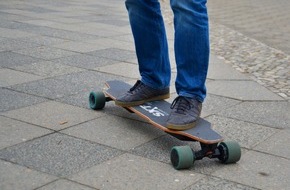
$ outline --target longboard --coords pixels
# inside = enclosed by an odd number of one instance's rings
[[[176,169],[184,169],[193,166],[188,162],[194,162],[194,160],[198,160],[204,157],[218,158],[225,163],[230,163],[237,162],[240,158],[240,146],[235,142],[231,142],[225,143],[222,136],[212,129],[211,123],[202,118],[199,119],[195,127],[184,131],[171,130],[166,127],[166,122],[169,116],[171,104],[165,100],[155,101],[145,103],[141,105],[124,108],[127,110],[138,115],[154,126],[167,133],[181,140],[188,141],[196,141],[200,142],[202,150],[195,152],[190,147],[174,147],[171,152],[171,161]],[[102,92],[90,92],[89,103],[91,108],[96,110],[103,109],[106,101],[115,101],[117,97],[118,97],[125,93],[132,86],[122,81],[115,80],[105,82],[107,89]],[[234,158],[229,158],[228,148],[233,152]]]

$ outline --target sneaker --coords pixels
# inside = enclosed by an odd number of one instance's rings
[[[135,84],[130,90],[120,97],[116,99],[115,104],[120,106],[127,107],[135,106],[140,105],[146,102],[153,101],[161,100],[169,98],[169,87],[160,90],[156,89],[154,89],[146,85],[139,80],[135,83]]]
[[[167,121],[167,127],[168,129],[179,130],[186,130],[195,127],[197,119],[198,120],[199,119],[202,107],[202,103],[196,100],[196,99],[184,97],[182,96],[178,96],[173,102],[171,106],[172,111],[171,112]]]

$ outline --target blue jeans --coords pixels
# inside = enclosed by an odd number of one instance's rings
[[[195,98],[202,103],[206,96],[206,90],[205,83],[207,74],[209,58],[209,33],[207,9],[206,6],[207,0],[170,0],[170,4],[174,14],[174,28],[175,30],[174,47],[177,70],[177,75],[175,85],[178,95],[191,98]],[[158,0],[126,0],[125,4],[128,11],[131,28],[134,37],[135,45],[139,66],[139,70],[141,77],[141,81],[150,87],[158,89],[168,87],[170,83],[171,73],[169,58],[167,39],[163,19],[160,8],[160,4]]]

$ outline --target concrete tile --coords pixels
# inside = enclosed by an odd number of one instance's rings
[[[33,81],[37,80],[42,79],[42,77],[35,75],[27,73],[17,71],[9,69],[1,69],[0,67],[0,87],[5,87],[14,85],[24,83]]]
[[[283,129],[285,130],[281,130],[276,134],[267,139],[256,147],[253,149],[270,154],[272,154],[289,159],[290,159],[290,152],[289,148],[285,148],[285,145],[289,144],[290,140],[290,130],[288,129]]]
[[[249,186],[260,189],[287,189],[290,185],[289,179],[290,167],[289,169],[290,162],[289,160],[253,151],[249,151],[249,152],[243,155],[241,159],[237,164],[229,165],[213,173],[212,175],[223,179]]]
[[[43,27],[39,26],[38,27],[30,28],[25,29],[25,31],[31,32],[36,34],[38,35],[42,35],[51,37],[64,39],[66,40],[79,41],[91,39],[94,40],[99,37],[98,36],[86,34],[81,33],[77,32],[68,31],[57,29],[47,27]]]
[[[232,141],[237,141],[240,145],[242,147],[246,148],[251,149],[271,136],[277,132],[277,129],[270,128],[264,126],[237,120],[226,118],[218,116],[211,116],[205,119],[212,123],[214,129],[224,137],[225,141],[229,140]]]
[[[218,114],[220,115],[237,119],[251,122],[271,127],[278,128],[289,128],[290,124],[290,117],[288,113],[290,113],[290,102],[284,101],[280,101],[282,102],[245,102],[236,106],[230,108],[225,110],[220,110],[222,111]]]
[[[57,99],[64,98],[71,95],[75,95],[80,93],[93,91],[94,90],[99,89],[104,87],[104,82],[108,80],[113,80],[115,79],[124,80],[124,78],[119,76],[115,76],[107,74],[97,72],[89,71],[73,73],[52,78],[23,84],[19,85],[12,86],[11,88],[15,89],[18,91],[26,92],[27,93],[45,97],[52,99]]]
[[[214,114],[220,113],[220,111],[225,109],[230,108],[233,106],[237,105],[237,104],[241,103],[240,101],[227,98],[213,95],[212,94],[208,94],[203,104],[202,113],[201,112],[201,117],[205,117],[209,115]]]
[[[120,26],[127,26],[130,24],[128,23],[130,22],[119,19],[111,19],[107,20],[108,19],[104,20],[100,20],[97,22],[111,25]]]
[[[23,38],[18,39],[28,43],[34,43],[39,45],[46,46],[52,45],[59,44],[66,42],[70,41],[69,40],[61,39],[62,38],[57,38],[46,36],[39,35],[31,37]]]
[[[79,184],[68,180],[63,179],[59,179],[61,180],[58,180],[42,187],[37,190],[54,190],[58,189],[65,190],[94,190],[94,188],[90,188],[90,187]]]
[[[0,112],[2,112],[20,108],[47,101],[47,99],[34,96],[18,92],[14,91],[8,89],[0,88]]]
[[[56,133],[47,136],[14,146],[0,151],[0,158],[3,159],[43,172],[58,176],[67,176],[101,163],[114,157],[121,154],[123,152],[111,148],[80,139],[75,138],[62,134]]]
[[[15,29],[0,28],[0,36],[2,37],[16,39],[18,38],[29,37],[35,36],[35,34],[22,31]]]
[[[68,95],[58,99],[55,99],[55,101],[60,102],[67,104],[84,108],[89,109],[90,109],[89,104],[89,95],[91,91],[86,91],[75,95]],[[95,91],[102,91],[102,90],[101,86],[100,88],[96,87]]]
[[[213,81],[208,83],[207,84],[207,88],[209,93],[222,96],[240,100],[250,100],[252,101],[257,100],[261,101],[262,100],[283,100],[282,98],[257,83],[252,81]]]
[[[112,37],[113,38],[99,38],[95,40],[86,40],[87,43],[94,44],[98,46],[103,49],[113,48],[118,49],[133,51],[135,51],[135,46],[133,41],[131,42],[127,42],[123,40],[116,40],[119,38],[115,37],[116,38]]]
[[[119,149],[123,150],[127,150],[131,149],[156,138],[160,136],[165,134],[149,124],[141,122],[118,117],[110,115],[112,116],[107,116],[101,117],[97,119],[68,129],[61,132],[70,135],[102,144]]]
[[[174,146],[186,146],[186,145],[190,146],[195,150],[199,149],[199,145],[200,144],[191,142],[181,141],[176,138],[175,138],[168,134],[166,134],[153,140],[143,144],[130,150],[130,153],[136,155],[144,157],[153,160],[166,163],[171,164],[170,158],[170,154],[171,150]]]
[[[81,42],[70,41],[72,42],[67,42],[59,44],[53,45],[51,47],[59,48],[60,49],[67,50],[80,53],[85,53],[94,51],[98,50],[105,49],[105,47],[100,46],[97,44]]]
[[[206,176],[193,185],[189,187],[188,187],[184,190],[210,190],[214,189],[219,190],[254,190],[257,188],[254,188],[233,182],[218,178],[214,177]]]
[[[42,59],[46,60],[50,60],[59,58],[67,56],[76,55],[77,53],[70,51],[63,50],[55,48],[53,48],[45,46],[39,46],[41,47],[31,48],[23,50],[13,51],[16,53],[27,55],[33,57]]]
[[[233,68],[232,65],[228,64],[227,64],[221,59],[214,55],[210,55],[210,62],[209,67],[208,74],[207,78],[211,79],[220,80],[250,80],[249,76],[242,74]]]
[[[55,78],[55,79],[60,80],[62,80],[68,82],[75,84],[73,85],[83,86],[83,88],[81,92],[86,92],[90,90],[103,89],[104,87],[105,82],[109,80],[121,80],[125,81],[128,80],[127,78],[120,76],[113,75],[109,74],[92,71],[87,71],[85,72],[73,73]]]
[[[82,68],[96,70],[96,68],[100,67],[101,66],[105,66],[111,65],[118,62],[111,59],[97,57],[89,55],[83,54],[79,55],[76,55],[65,57],[58,59],[53,60],[53,62],[60,64],[63,64],[77,67]]]
[[[0,52],[0,64],[2,67],[11,68],[15,66],[27,64],[36,62],[40,61],[40,59],[34,58],[29,56],[23,55],[17,53],[9,52]]]
[[[33,94],[37,96],[45,97],[51,99],[61,98],[62,97],[74,94],[76,94],[86,88],[85,86],[80,86],[67,81],[61,80],[57,80],[53,78],[48,78],[50,79],[46,79],[18,85],[11,86],[10,88],[15,89],[15,90],[30,94]]]
[[[0,189],[4,190],[25,189],[34,189],[38,187],[46,184],[57,179],[56,177],[39,172],[35,171],[31,169],[13,164],[0,160]]]
[[[6,39],[0,39],[0,45],[1,43],[0,51],[8,51],[24,49],[29,48],[40,46],[38,44],[29,42],[25,42],[18,39],[4,38]]]
[[[50,61],[41,61],[43,62],[32,63],[14,67],[14,69],[21,71],[22,71],[45,77],[53,77],[61,75],[66,75],[64,74],[79,72],[84,71],[84,69],[79,68],[57,63]]]
[[[119,61],[125,61],[134,59],[136,56],[134,52],[125,50],[117,49],[113,48],[109,48],[109,49],[94,51],[95,52],[90,52],[89,54],[94,56],[106,58]]]
[[[67,24],[66,25],[62,24],[58,25],[55,25],[52,27],[64,30],[72,31],[86,34],[98,36],[103,37],[107,37],[116,36],[122,34],[126,34],[127,32],[128,31],[123,31],[121,27],[105,24],[94,22],[85,22],[87,23],[75,24],[71,25]]]
[[[0,117],[0,149],[20,143],[24,142],[31,139],[51,133],[52,131],[41,128],[25,123],[14,120],[1,116]]]
[[[122,41],[129,42],[133,44],[134,43],[134,39],[132,34],[128,34],[130,35],[120,35],[111,37],[109,38],[114,39]]]
[[[200,179],[202,175],[189,171],[183,171],[181,172],[177,171],[172,167],[166,164],[135,156],[128,154],[126,154],[91,168],[82,172],[71,177],[72,180],[94,187],[98,189],[145,189],[181,189],[192,184]]]
[[[127,63],[123,62],[119,63],[117,63],[112,65],[100,67],[96,69],[98,71],[107,73],[121,76],[136,79],[140,79],[139,68],[138,70],[138,65],[134,64]]]
[[[64,129],[71,126],[79,124],[86,121],[91,120],[95,118],[100,117],[100,114],[89,110],[65,104],[60,103],[58,102],[50,101],[48,102],[42,103],[35,105],[3,113],[2,115],[19,120],[44,127],[55,130],[59,130]]]

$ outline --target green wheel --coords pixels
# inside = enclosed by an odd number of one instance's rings
[[[95,110],[99,110],[104,108],[106,100],[106,98],[103,92],[91,92],[89,96],[89,105],[91,109]]]
[[[195,160],[195,156],[193,151],[192,150],[189,146],[176,146],[172,148],[171,153],[171,161],[174,168],[178,170],[183,169],[187,169],[193,166]]]
[[[239,161],[241,157],[241,148],[239,144],[237,142],[233,141],[228,141],[230,142],[221,142],[218,147],[221,153],[221,157],[219,157],[219,160],[223,163],[227,164],[231,163],[235,163]]]

